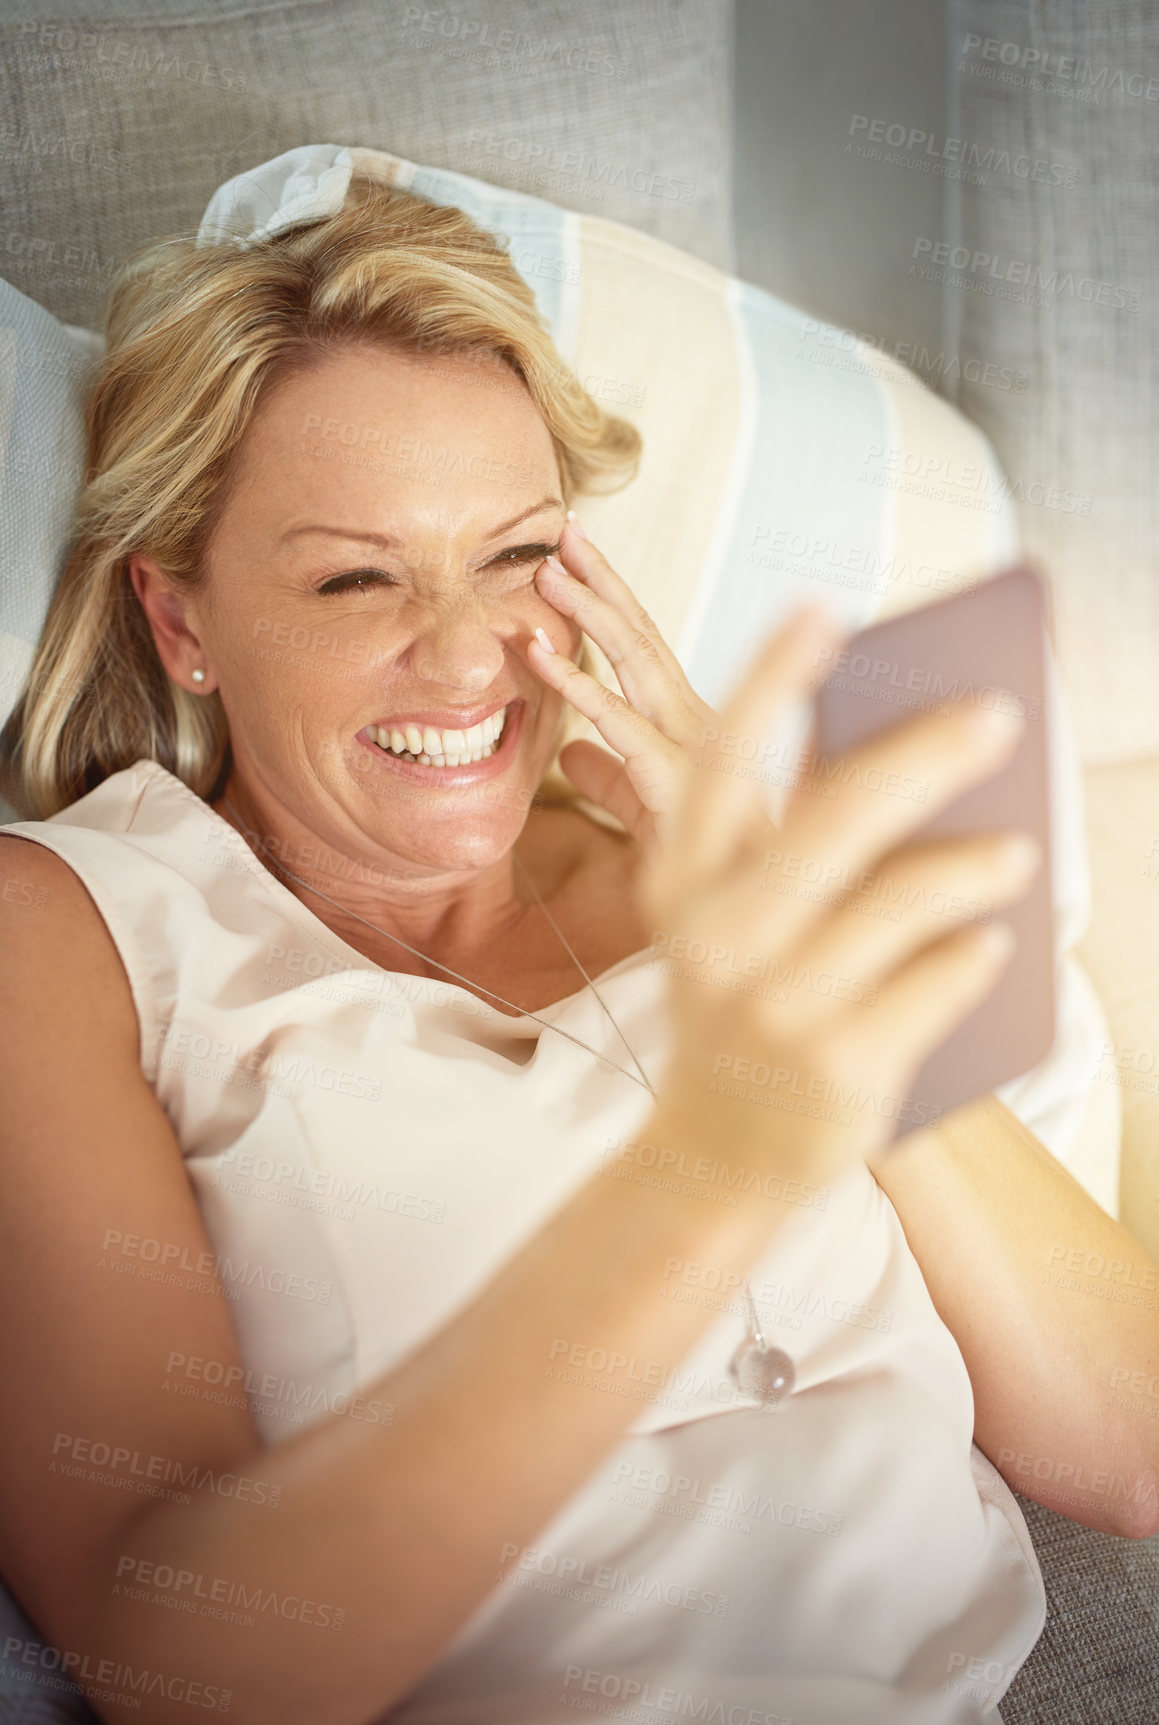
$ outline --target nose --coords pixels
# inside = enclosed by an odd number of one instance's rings
[[[462,694],[479,694],[493,683],[503,666],[504,650],[494,612],[461,594],[446,598],[430,607],[422,625],[416,632],[411,649],[412,667],[417,678],[436,687],[454,690]]]

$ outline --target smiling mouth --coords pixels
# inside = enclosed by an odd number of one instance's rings
[[[510,709],[509,704],[467,730],[444,729],[407,723],[397,727],[371,725],[366,728],[367,735],[383,751],[405,761],[438,768],[463,766],[487,759],[494,754],[500,745]]]

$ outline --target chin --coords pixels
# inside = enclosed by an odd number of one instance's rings
[[[499,821],[473,823],[468,827],[449,821],[445,823],[433,822],[420,832],[410,825],[395,833],[383,835],[383,847],[418,868],[433,870],[482,869],[498,861],[511,851],[523,828],[524,819],[512,817]]]

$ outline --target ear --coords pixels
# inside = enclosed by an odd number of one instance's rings
[[[132,554],[127,565],[129,577],[150,626],[161,662],[172,679],[192,693],[203,695],[216,686],[213,672],[199,638],[191,623],[189,598],[170,579],[154,560],[139,554]],[[195,668],[204,671],[204,679],[196,682],[191,674]]]

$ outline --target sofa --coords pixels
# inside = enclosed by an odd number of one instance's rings
[[[1090,859],[1090,917],[1077,954],[1107,1017],[1083,1130],[1118,1139],[1117,1214],[1153,1257],[1159,1257],[1159,943],[1149,912],[1159,888],[1159,686],[1150,676],[1153,494],[1143,464],[1154,442],[1153,331],[1159,262],[1144,142],[1159,59],[1159,23],[1142,3],[954,0],[851,9],[832,0],[595,0],[581,12],[566,0],[475,0],[471,6],[197,0],[27,0],[0,37],[5,156],[0,276],[67,325],[94,330],[111,272],[137,244],[195,226],[220,182],[295,145],[323,140],[387,151],[626,225],[708,264],[747,277],[904,366],[983,431],[1013,487],[1021,539],[1051,576],[1059,665],[1076,723]],[[1048,1617],[1043,1637],[1001,1701],[1005,1725],[1129,1725],[1159,1718],[1159,1540],[1128,1541],[1095,1532],[1019,1497],[1047,1583]],[[982,291],[996,267],[1059,272],[1043,304]],[[0,1718],[83,1718],[75,1702],[0,1693]],[[1040,178],[991,165],[1003,154],[1047,166]],[[949,144],[963,141],[992,164],[969,169]],[[1091,298],[1057,288],[1064,277],[1091,284]],[[831,269],[839,244],[849,267]]]

